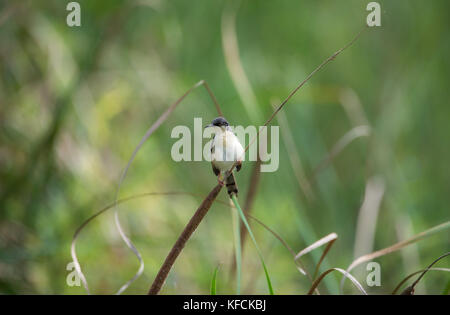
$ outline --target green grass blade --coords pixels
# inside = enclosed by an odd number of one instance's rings
[[[234,211],[232,211],[234,236],[235,248],[236,270],[236,294],[240,296],[241,290],[241,283],[242,257],[241,243],[240,230],[240,222],[239,218]]]
[[[269,292],[272,296],[274,294],[269,274],[267,268],[263,259],[263,257],[255,238],[250,227],[242,210],[239,204],[235,195],[232,195],[232,200],[250,236],[254,244],[264,270],[268,287],[269,291]]]
[[[218,266],[215,268],[211,282],[210,294],[212,295],[216,295],[216,281],[218,270],[220,265],[216,265]]]

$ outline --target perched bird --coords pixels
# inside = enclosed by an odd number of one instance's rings
[[[211,160],[213,172],[217,176],[220,183],[223,184],[223,176],[226,176],[225,181],[228,193],[231,196],[238,193],[237,185],[235,181],[233,172],[229,172],[236,161],[236,169],[238,172],[241,168],[245,152],[241,144],[236,136],[232,131],[226,119],[222,117],[218,117],[212,121],[210,125],[209,125],[204,128],[214,128],[214,137],[211,144]]]

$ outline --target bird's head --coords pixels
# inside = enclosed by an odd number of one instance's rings
[[[205,128],[214,127],[220,128],[222,131],[226,130],[228,126],[229,128],[229,124],[226,119],[222,117],[217,117],[219,118],[215,118],[209,125],[205,126]]]

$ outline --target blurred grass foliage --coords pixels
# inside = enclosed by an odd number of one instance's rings
[[[132,152],[147,129],[167,107],[200,79],[206,80],[214,92],[228,120],[234,125],[262,125],[263,121],[252,121],[245,111],[226,66],[222,45],[221,18],[226,4],[237,5],[236,30],[241,61],[264,118],[270,116],[272,98],[283,99],[314,68],[353,37],[365,22],[367,1],[189,1],[133,0],[95,1],[81,0],[81,28],[66,26],[66,0],[0,1],[0,293],[84,294],[82,287],[67,286],[70,241],[76,228],[93,213],[112,202],[119,178]],[[449,219],[450,157],[449,135],[450,3],[446,1],[381,1],[382,27],[367,30],[359,40],[306,84],[283,110],[290,125],[297,152],[316,199],[306,201],[295,178],[284,143],[280,143],[280,168],[275,173],[263,173],[252,213],[277,232],[297,251],[333,231],[340,235],[326,259],[327,266],[345,268],[353,261],[356,225],[368,178],[377,175],[383,179],[385,189],[378,216],[372,250],[381,249]],[[207,162],[174,162],[170,157],[172,128],[177,125],[193,126],[194,116],[209,121],[217,115],[205,89],[196,89],[145,144],[130,168],[119,197],[145,192],[182,191],[195,193],[201,196],[152,196],[131,201],[119,207],[122,220],[127,233],[142,253],[146,272],[125,293],[145,293],[169,250],[193,212],[216,181]],[[168,294],[209,293],[212,274],[218,264],[217,293],[233,293],[234,285],[227,277],[233,251],[231,215],[226,206],[215,204],[176,262],[161,293]],[[81,234],[77,247],[79,258],[93,293],[113,293],[135,273],[139,264],[120,239],[110,212],[93,221]],[[376,261],[382,265],[382,287],[365,287],[369,293],[389,293],[404,276],[421,269],[449,249],[449,232],[444,232]],[[268,232],[254,224],[253,228],[277,294],[306,294],[311,283],[296,270],[291,254]],[[242,269],[242,293],[266,293],[265,277],[254,247],[247,241]],[[370,137],[357,138],[313,178],[314,170],[346,132],[361,122],[373,128]],[[416,289],[420,293],[441,293],[449,279],[437,272],[428,274]],[[247,161],[237,176],[241,199],[245,198],[252,167]],[[339,276],[329,275],[328,285],[318,287],[325,293],[336,293]],[[365,266],[354,274],[365,285]],[[311,255],[303,259],[309,270],[315,270]],[[345,293],[357,293],[348,284]],[[227,199],[224,191],[219,198]]]

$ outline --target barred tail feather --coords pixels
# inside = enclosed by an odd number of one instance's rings
[[[231,198],[233,194],[236,194],[237,197],[238,192],[238,188],[236,182],[235,183],[234,173],[232,172],[227,178],[225,183],[226,183],[227,190],[230,197]]]

